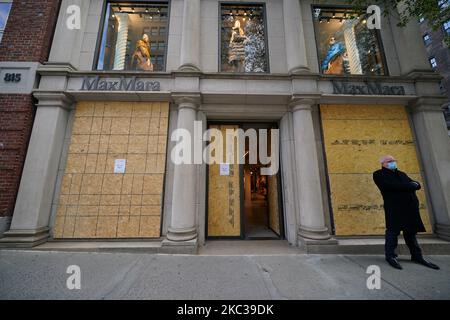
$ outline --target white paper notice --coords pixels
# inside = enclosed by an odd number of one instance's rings
[[[125,173],[126,163],[126,159],[117,159],[115,160],[114,173]]]
[[[220,176],[229,176],[230,172],[230,165],[228,164],[220,164]]]

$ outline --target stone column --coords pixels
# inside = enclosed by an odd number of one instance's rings
[[[420,98],[410,105],[410,111],[411,113],[417,142],[425,176],[426,187],[428,188],[428,194],[431,201],[431,210],[434,214],[435,232],[438,236],[444,239],[450,240],[450,142],[442,109],[445,98],[437,97],[439,98]]]
[[[301,9],[299,0],[283,0],[284,27],[287,64],[288,72],[292,74],[309,72],[306,51]]]
[[[297,236],[298,228],[297,224],[299,211],[297,198],[298,192],[297,193],[296,175],[295,160],[294,143],[292,123],[292,112],[287,112],[282,118],[280,122],[280,135],[281,145],[280,152],[281,156],[282,186],[283,190],[282,194],[283,198],[283,206],[286,222],[286,237],[291,245],[297,245]]]
[[[197,208],[196,204],[197,196],[197,165],[194,164],[193,146],[194,140],[194,123],[196,119],[198,101],[194,98],[184,97],[176,99],[176,103],[178,106],[178,113],[177,128],[186,130],[191,134],[192,154],[191,164],[175,164],[174,173],[172,207],[172,213],[170,227],[168,228],[167,239],[174,242],[180,242],[192,240],[196,240],[197,236],[196,217]]]
[[[117,13],[116,16],[118,20],[118,28],[116,44],[114,61],[113,70],[124,70],[128,36],[128,19],[129,21],[128,13]]]
[[[180,58],[180,65],[179,70],[186,71],[200,71],[200,0],[184,0],[183,17],[183,23]]]
[[[198,226],[198,241],[200,245],[205,245],[206,215],[206,196],[207,190],[206,186],[207,176],[207,168],[206,163],[202,162],[202,163],[196,165],[197,169],[197,190],[196,194],[197,210],[197,221],[196,225]],[[201,121],[202,125],[201,130],[197,127],[197,148],[201,147],[201,151],[205,149],[207,144],[206,141],[203,141],[203,136],[207,128],[207,117],[205,112],[200,109],[197,113],[197,121]]]
[[[394,39],[394,43],[398,56],[398,62],[399,62],[402,75],[407,75],[412,73],[415,71],[431,71],[431,67],[428,61],[426,52],[421,35],[420,29],[416,20],[414,19],[404,27],[398,27],[397,24],[399,21],[399,16],[398,12],[405,10],[405,3],[400,3],[397,8],[397,12],[395,12],[389,16],[390,25]]]
[[[313,240],[326,240],[331,237],[325,223],[321,186],[316,143],[313,124],[312,113],[312,107],[316,102],[311,99],[296,99],[291,102],[293,117],[294,144],[295,152],[295,162],[297,178],[298,194],[298,201],[300,220],[298,234],[301,238]]]
[[[57,22],[54,34],[50,53],[48,61],[62,63],[69,63],[76,68],[79,68],[83,41],[88,23],[89,12],[91,1],[81,0],[62,0]],[[68,28],[69,25],[78,19],[74,19],[74,14],[79,12],[76,8],[80,8],[80,23],[79,28],[73,27]],[[73,9],[68,11],[68,9]]]
[[[0,239],[0,246],[32,247],[46,241],[49,235],[49,223],[52,200],[56,182],[58,167],[62,150],[71,102],[65,95],[54,93],[41,93],[33,95],[39,100],[22,176],[13,217],[10,230],[4,234],[4,238]]]

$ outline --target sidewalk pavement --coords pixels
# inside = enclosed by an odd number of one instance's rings
[[[122,253],[67,252],[20,250],[0,250],[0,299],[230,299],[234,300],[251,299],[450,299],[450,256],[428,256],[429,259],[440,266],[441,270],[433,270],[411,262],[407,256],[400,256],[400,262],[405,269],[397,270],[387,265],[382,256],[374,255],[317,255],[295,254],[269,255],[177,255]],[[367,279],[372,275],[365,272],[370,265],[380,266],[381,275],[381,288],[369,290],[367,286]],[[80,266],[80,289],[68,290],[67,279],[73,275],[66,272],[70,265]]]

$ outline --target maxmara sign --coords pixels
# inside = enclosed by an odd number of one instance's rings
[[[96,76],[94,77],[84,77],[83,80],[81,90],[84,91],[160,91],[160,81],[151,81],[139,80],[135,77],[126,78],[121,76],[119,79],[104,79]]]
[[[136,76],[130,77],[108,78],[104,78],[100,76],[84,76],[83,79],[80,90],[83,91],[105,91],[110,92],[119,91],[123,92],[132,91],[140,91],[144,92],[159,91],[162,89],[159,81],[155,81],[142,79],[138,79]],[[333,94],[362,95],[405,95],[405,87],[402,85],[387,85],[380,82],[356,82],[340,81],[332,80]]]
[[[333,94],[341,94],[364,95],[405,95],[405,90],[404,86],[392,86],[384,85],[379,82],[366,82],[361,84],[357,84],[341,81],[332,81],[333,87]]]

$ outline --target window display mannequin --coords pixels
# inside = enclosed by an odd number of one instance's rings
[[[149,38],[147,34],[143,34],[143,38],[137,41],[135,53],[134,52],[133,57],[132,66],[134,63],[134,59],[136,59],[136,69],[139,70],[149,71],[153,71],[153,65],[150,59],[150,44]]]
[[[240,22],[241,21],[237,20],[234,25],[232,29],[232,33],[229,44],[229,56],[228,60],[229,64],[233,65],[234,69],[238,72],[244,72],[245,50],[245,44],[248,40],[244,33],[243,29],[240,26]]]
[[[330,47],[324,60],[322,63],[322,69],[325,74],[344,74],[348,73],[348,59],[345,46],[342,42],[337,42],[335,38],[331,36],[329,43]]]

